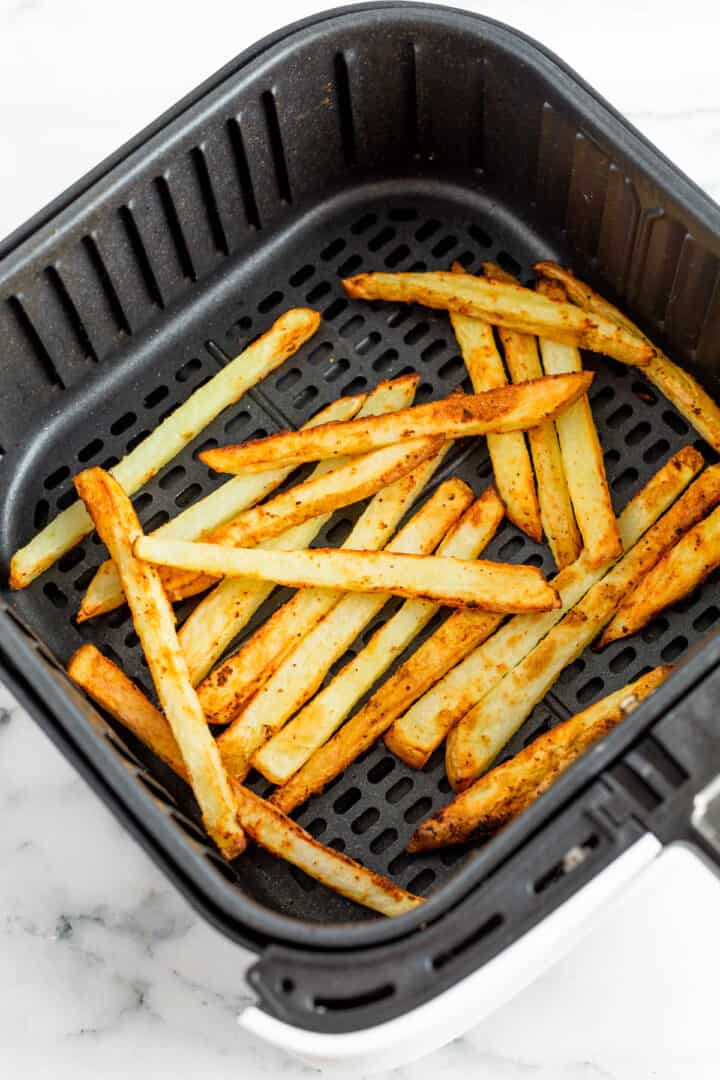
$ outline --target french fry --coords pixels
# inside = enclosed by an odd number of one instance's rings
[[[464,842],[472,838],[491,835],[515,818],[538,798],[588,749],[622,721],[670,675],[671,667],[659,667],[542,734],[511,759],[493,768],[446,806],[419,826],[408,845],[408,852],[416,852]]]
[[[517,431],[500,434],[487,434],[487,445],[493,468],[494,478],[498,492],[505,505],[507,516],[512,522],[538,542],[542,541],[542,529],[540,511],[530,457],[523,432]],[[475,393],[508,385],[502,359],[497,348],[492,326],[482,319],[474,318],[450,311],[450,320],[461,351]],[[462,264],[456,261],[452,267],[452,273],[465,273]]]
[[[676,364],[651,342],[631,320],[569,271],[554,262],[539,262],[534,268],[537,272],[562,283],[572,301],[585,311],[613,321],[625,331],[635,335],[639,340],[652,347],[654,354],[649,363],[643,367],[643,373],[673,404],[699,433],[716,451],[720,451],[720,407],[690,373]]]
[[[218,471],[231,473],[265,471],[278,465],[296,465],[340,455],[364,454],[392,444],[422,437],[442,436],[449,439],[482,434],[526,429],[550,419],[586,392],[593,378],[592,373],[582,372],[556,377],[544,377],[529,384],[499,387],[474,395],[453,395],[443,400],[415,406],[388,415],[324,425],[310,431],[286,432],[237,445],[208,450],[199,455],[205,464]]]
[[[328,686],[322,690],[256,754],[253,762],[267,778],[278,784],[286,782],[337,729],[354,706],[408,646],[439,609],[437,605],[421,600],[406,601],[392,617],[377,630],[367,645],[339,673]],[[490,488],[474,502],[441,543],[437,553],[451,557],[476,558],[494,535],[504,515],[504,506],[494,488]]]
[[[199,686],[199,697],[210,722],[225,723],[232,721],[244,705],[267,680],[290,650],[339,602],[342,594],[325,589],[303,589],[294,594],[288,602],[275,612],[235,654],[220,664]],[[447,444],[436,456],[374,497],[361,515],[342,546],[347,549],[375,550],[385,545],[393,534],[403,516],[429,481],[447,451]]]
[[[603,353],[625,363],[640,365],[648,364],[656,354],[652,345],[638,340],[637,336],[601,315],[579,312],[574,304],[556,304],[517,284],[495,283],[468,274],[462,275],[439,271],[419,273],[364,273],[344,280],[343,285],[348,296],[355,299],[414,302],[433,308],[445,309],[480,318],[492,324],[525,333],[546,336],[556,340]]]
[[[145,439],[110,470],[127,494],[134,494],[201,432],[225,409],[239,400],[245,392],[295,353],[316,332],[321,316],[311,309],[299,308],[286,311],[264,335],[254,342],[203,386],[198,389]],[[76,502],[60,514],[25,546],[16,552],[11,561],[10,584],[15,589],[26,587],[59,558],[92,532],[92,521],[81,501]]]
[[[358,593],[381,593],[426,599],[453,607],[477,607],[487,611],[506,613],[550,610],[559,604],[556,594],[536,567],[479,560],[475,561],[416,555],[314,548],[300,551],[277,551],[226,547],[214,544],[139,537],[135,546],[135,557],[159,565],[170,566],[216,576],[249,577],[294,587],[318,587]]]
[[[593,566],[600,566],[622,555],[622,546],[606,478],[602,449],[588,399],[586,394],[555,419],[570,497],[589,563]],[[545,374],[559,374],[582,370],[581,353],[576,347],[540,338],[540,347]],[[543,279],[536,284],[537,291],[554,300],[564,300],[567,296],[559,283]]]
[[[245,836],[237,820],[237,807],[216,743],[209,730],[196,694],[190,683],[185,662],[177,640],[173,613],[155,568],[137,559],[132,552],[133,546],[143,535],[131,502],[116,479],[99,468],[90,468],[75,477],[76,488],[119,571],[123,588],[158,696],[180,750],[207,829],[226,858],[234,858],[245,849]]]
[[[598,644],[601,648],[614,641],[636,633],[666,608],[679,601],[695,590],[720,563],[720,507],[691,529],[670,549],[623,603],[606,629]]]
[[[575,563],[559,572],[552,582],[561,599],[561,607],[544,615],[521,616],[511,620],[470,654],[414,703],[407,713],[397,719],[384,738],[388,747],[411,766],[421,768],[448,734],[448,761],[454,770],[454,748],[463,742],[466,727],[462,719],[510,671],[523,660],[538,643],[581,599],[609,568],[591,567],[584,551]],[[626,549],[636,543],[680,494],[702,467],[702,457],[692,448],[685,448],[669,460],[628,504],[619,519],[620,532]],[[458,755],[462,761],[465,755],[463,750]]]
[[[361,631],[382,609],[389,598],[386,594],[348,594],[292,649],[269,679],[220,737],[220,745],[224,758],[236,779],[243,779],[251,764],[275,782],[272,758],[264,759],[263,746],[312,695],[319,687],[333,663],[343,655]],[[445,482],[394,538],[387,548],[388,552],[422,553],[433,551],[444,535],[472,501],[472,492],[464,482],[456,478]]]
[[[196,607],[179,630],[179,640],[185,656],[193,686],[199,683],[273,590],[273,584],[229,579],[222,580]],[[412,402],[420,377],[412,374],[381,382],[367,395],[358,415],[375,415],[405,406]],[[300,549],[309,546],[332,515],[327,514],[318,516],[260,545],[280,549]],[[344,459],[337,458],[318,463],[311,477],[321,476],[344,463]],[[262,672],[254,658],[253,669],[256,678]],[[240,477],[236,480],[250,480],[256,477]],[[382,494],[374,497],[382,500]],[[338,404],[349,399],[340,399]]]
[[[299,868],[334,891],[370,909],[389,916],[399,915],[416,907],[422,900],[343,854],[321,844],[277,808],[239,784],[231,783],[238,818],[247,834],[262,847]],[[72,676],[100,706],[109,712],[186,780],[187,776],[180,750],[167,720],[117,667],[90,646],[83,646],[71,661]]]
[[[455,790],[462,790],[485,771],[567,666],[576,660],[608,623],[624,598],[658,561],[662,555],[707,509],[710,488],[717,488],[717,477],[711,483],[704,473],[633,546],[626,545],[626,553],[549,632],[537,645],[468,712],[450,733],[446,750],[446,767],[449,779]]]
[[[282,483],[292,470],[285,468],[257,474],[234,477],[154,531],[151,535],[188,540],[201,539],[214,529],[227,523],[263,499]],[[112,560],[106,560],[98,569],[83,598],[77,618],[78,623],[113,610],[125,603],[116,568]],[[353,418],[361,409],[367,398],[365,394],[338,399],[316,414],[305,427]]]
[[[529,430],[527,435],[535,471],[542,526],[557,567],[561,569],[576,560],[581,547],[580,538],[571,503],[555,423],[549,421]],[[541,378],[543,373],[538,352],[537,338],[501,327],[499,331],[507,367],[514,384]],[[494,263],[486,262],[483,267],[487,279],[492,282],[517,283],[515,279]]]

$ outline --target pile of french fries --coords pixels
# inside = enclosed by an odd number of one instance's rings
[[[291,310],[165,420],[112,470],[88,469],[74,479],[79,498],[12,557],[10,585],[25,588],[95,527],[107,550],[77,613],[84,622],[128,604],[155,688],[156,707],[101,650],[87,643],[70,659],[69,675],[192,787],[208,834],[227,859],[243,857],[249,839],[354,901],[386,915],[402,914],[423,900],[310,836],[289,816],[379,739],[409,766],[421,769],[442,743],[454,800],[418,826],[407,850],[414,852],[493,834],[540,796],[585,750],[614,727],[668,677],[669,667],[654,669],[533,741],[512,759],[493,765],[561,672],[600,636],[599,646],[637,632],[663,609],[690,593],[720,562],[720,465],[707,467],[699,451],[688,446],[666,462],[615,518],[588,394],[593,375],[583,369],[581,347],[636,367],[663,392],[713,448],[720,452],[720,410],[698,383],[653,345],[628,318],[558,264],[543,262],[534,289],[523,287],[497,265],[486,264],[478,277],[456,264],[447,272],[360,274],[342,283],[352,299],[414,302],[448,311],[473,391],[414,406],[419,375],[383,381],[368,393],[337,399],[300,429],[201,453],[208,467],[233,477],[155,532],[144,535],[130,498],[225,409],[302,347],[318,329],[320,315],[306,308]],[[546,539],[558,569],[551,582],[536,568],[481,559],[505,516],[535,540]],[[495,482],[479,495],[457,476],[429,486],[456,439],[486,437]],[[338,549],[311,546],[335,510],[363,500],[364,509]],[[330,671],[394,596],[404,601],[333,678]],[[241,637],[250,620],[279,584],[296,590],[251,636]],[[244,782],[254,768],[275,786],[269,799],[260,798]],[[173,602],[204,594],[179,628]],[[446,617],[415,651],[407,650],[442,609]],[[294,469],[312,465],[310,474],[283,488]]]

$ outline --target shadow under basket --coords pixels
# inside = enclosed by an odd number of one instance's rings
[[[221,482],[197,459],[200,449],[300,425],[327,402],[411,369],[421,373],[418,402],[447,395],[465,375],[446,314],[408,305],[350,302],[339,280],[362,269],[443,270],[456,258],[473,272],[490,258],[528,282],[540,257],[566,262],[618,303],[714,394],[720,394],[720,210],[560,61],[524,36],[482,17],[420,4],[377,4],[326,13],[287,28],[244,53],[30,221],[0,246],[0,539],[4,579],[12,552],[75,498],[71,477],[86,465],[113,465],[169,412],[291,305],[310,305],[323,313],[322,327],[308,345],[218,419],[134,499],[145,528],[154,528]],[[720,596],[714,579],[641,633],[572,664],[506,750],[508,757],[536,734],[661,662],[678,664],[672,678],[532,808],[490,843],[408,856],[403,848],[419,821],[450,799],[440,751],[421,772],[409,769],[378,743],[297,815],[311,834],[429,899],[420,909],[392,921],[373,916],[257,848],[226,865],[205,837],[189,793],[149,752],[93,707],[65,676],[63,666],[80,643],[93,641],[150,692],[149,676],[126,608],[78,627],[76,607],[105,550],[93,535],[22,592],[0,595],[0,676],[128,829],[200,912],[224,933],[261,954],[249,977],[264,1013],[309,1032],[348,1033],[391,1020],[432,1000],[503,953],[650,833],[665,843],[687,837],[715,852],[690,826],[693,798],[719,771],[720,714],[716,708]],[[596,376],[591,395],[617,510],[672,453],[693,441],[713,460],[684,419],[634,369],[588,355]],[[480,492],[492,477],[484,440],[457,445],[433,485],[455,472]],[[505,521],[488,555],[552,569],[548,552]],[[360,508],[337,512],[322,538],[334,543]],[[278,589],[247,632],[289,593]],[[257,776],[250,783],[263,795],[269,786]]]

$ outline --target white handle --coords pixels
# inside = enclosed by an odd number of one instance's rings
[[[333,1075],[362,1073],[366,1075],[398,1067],[424,1056],[458,1037],[509,1000],[567,953],[592,926],[593,917],[615,899],[637,875],[653,861],[662,849],[660,842],[648,832],[549,916],[485,965],[430,1001],[391,1021],[358,1031],[344,1034],[326,1034],[307,1031],[277,1020],[255,1006],[248,1007],[239,1018],[240,1025],[264,1040],[316,1067],[333,1067]]]

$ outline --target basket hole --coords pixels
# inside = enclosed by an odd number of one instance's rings
[[[404,305],[399,307],[388,316],[387,321],[388,326],[395,328],[401,325],[412,315],[412,308],[408,305]]]
[[[448,254],[458,243],[457,237],[450,235],[446,236],[436,243],[432,249],[432,255],[439,259]]]
[[[489,458],[485,458],[479,462],[476,468],[476,475],[481,479],[486,479],[490,477],[493,471],[492,463]]]
[[[709,629],[717,620],[720,615],[720,611],[716,606],[711,606],[701,613],[693,622],[693,628],[697,631],[702,633]]]
[[[333,347],[331,343],[327,342],[323,342],[314,349],[308,356],[308,363],[315,366],[331,358],[333,351]]]
[[[85,550],[81,547],[76,547],[62,556],[58,563],[58,568],[60,572],[65,573],[75,568],[85,558]]]
[[[509,561],[517,555],[524,548],[525,544],[524,540],[518,536],[514,536],[507,541],[500,549],[498,554],[501,561]]]
[[[160,509],[145,523],[145,530],[147,533],[151,533],[165,524],[166,524],[169,519],[169,513],[165,510]]]
[[[374,854],[379,854],[385,851],[393,845],[398,840],[398,832],[393,828],[385,828],[370,843],[370,849]]]
[[[150,432],[148,429],[143,429],[134,434],[126,443],[126,453],[130,453],[134,449],[149,436]]]
[[[614,449],[609,449],[604,455],[604,462],[606,469],[610,469],[617,465],[620,460],[620,452]]]
[[[381,334],[377,331],[372,331],[355,344],[355,350],[359,355],[364,356],[375,347],[379,344],[382,338]]]
[[[130,616],[129,609],[124,605],[111,612],[107,617],[107,623],[111,628],[116,629],[120,627],[127,622]]]
[[[415,233],[415,239],[421,242],[423,242],[433,236],[440,227],[440,222],[436,219],[429,219],[418,228]]]
[[[326,321],[332,321],[344,312],[348,308],[349,304],[348,300],[341,298],[337,298],[324,310],[323,315]]]
[[[364,389],[367,385],[368,381],[366,377],[361,375],[358,375],[342,387],[341,390],[342,395],[353,395],[358,393]]]
[[[143,405],[147,409],[153,408],[162,402],[169,395],[169,388],[165,385],[160,385],[147,394],[143,401]]]
[[[338,273],[340,277],[346,277],[352,274],[361,266],[363,261],[361,256],[356,254],[348,257],[338,268]]]
[[[438,376],[443,379],[455,378],[461,374],[465,369],[463,358],[457,355],[452,357],[441,366],[438,371]]]
[[[317,883],[304,872],[298,868],[290,864],[288,868],[290,874],[299,886],[306,892],[310,892],[315,888]]]
[[[425,816],[432,807],[432,800],[425,796],[419,799],[410,806],[404,813],[404,819],[409,823],[413,823],[418,821]]]
[[[224,426],[224,430],[226,434],[233,434],[246,426],[251,417],[248,411],[241,411],[227,421]]]
[[[157,799],[166,805],[171,806],[177,806],[176,802],[168,792],[150,776],[142,774],[138,774],[139,781],[146,787],[153,797]]]
[[[436,878],[436,873],[429,868],[425,868],[412,878],[407,885],[408,890],[412,893],[419,895],[424,895],[427,890],[432,886]]]
[[[584,841],[569,852],[536,880],[533,885],[533,890],[536,894],[540,894],[581,865],[592,852],[599,847],[600,840],[596,833],[591,833]]]
[[[342,838],[338,837],[330,840],[327,846],[332,848],[335,850],[342,852],[345,850],[346,844]]]
[[[343,251],[347,245],[347,243],[345,239],[339,237],[334,240],[321,251],[321,258],[326,261],[329,261],[333,259]]]
[[[307,302],[311,304],[314,303],[331,292],[331,286],[328,282],[324,281],[322,282],[318,282],[309,292],[306,297]]]
[[[361,791],[356,787],[351,787],[336,799],[333,805],[334,810],[340,814],[344,814],[361,799]]]
[[[365,321],[364,317],[358,314],[353,316],[339,328],[338,332],[341,337],[350,337],[358,330],[363,327]]]
[[[662,415],[663,420],[666,424],[670,428],[679,435],[683,436],[687,434],[689,430],[689,426],[687,422],[676,413],[670,410],[665,410]]]
[[[125,646],[130,649],[136,648],[139,643],[139,639],[137,634],[134,630],[130,630],[125,636],[124,641]]]
[[[199,826],[183,815],[174,812],[171,816],[180,828],[190,837],[194,840],[199,842],[204,846],[208,846],[209,841],[206,835]]]
[[[184,466],[180,465],[175,465],[159,479],[159,485],[161,489],[166,490],[176,485],[186,474],[186,470]]]
[[[387,267],[392,269],[398,265],[411,254],[410,249],[407,245],[401,244],[388,254],[385,258],[384,262]]]
[[[447,342],[443,339],[436,339],[427,346],[421,352],[421,359],[426,363],[430,364],[437,360],[447,347]]]
[[[353,524],[351,520],[346,518],[342,518],[336,522],[327,530],[325,539],[328,544],[332,546],[339,546],[344,543],[353,528]]]
[[[364,232],[377,222],[377,215],[373,213],[366,213],[353,224],[350,231],[354,234],[358,235]]]
[[[178,508],[183,509],[191,505],[202,493],[202,489],[201,485],[197,483],[193,483],[180,492],[175,498],[175,504]]]
[[[543,564],[543,556],[537,552],[532,552],[523,559],[524,565],[540,568]]]
[[[643,441],[651,431],[651,425],[646,422],[641,422],[631,429],[625,437],[625,441],[628,446],[634,446]]]
[[[314,386],[307,386],[294,398],[293,403],[294,407],[299,410],[302,409],[318,396],[319,390]]]
[[[656,462],[666,454],[670,450],[670,445],[668,441],[664,439],[660,439],[655,442],[643,452],[643,460],[647,463],[652,464]]]
[[[410,346],[414,345],[422,339],[426,335],[430,328],[429,324],[425,321],[418,323],[407,332],[404,337],[405,343]]]
[[[110,430],[113,435],[119,435],[130,429],[137,422],[137,415],[133,412],[129,411],[121,416],[110,425]]]
[[[369,781],[374,784],[381,782],[384,779],[395,769],[396,763],[391,756],[384,757],[371,768],[367,775]]]
[[[565,684],[569,684],[574,681],[575,678],[585,670],[586,662],[581,658],[579,658],[566,667],[561,674],[560,681]]]
[[[421,383],[416,392],[414,404],[420,404],[427,401],[432,397],[434,390],[433,385],[428,382]]]
[[[294,367],[279,377],[276,381],[276,388],[280,391],[289,390],[301,380],[302,374],[299,368]]]
[[[394,238],[396,234],[396,230],[389,226],[385,226],[376,234],[371,239],[368,243],[368,249],[373,252],[377,252]]]
[[[390,210],[387,215],[389,220],[397,222],[406,222],[416,220],[418,216],[417,211],[411,208],[403,207],[399,207]]]
[[[393,875],[401,874],[413,864],[413,856],[403,851],[393,858],[388,865],[388,871]]]
[[[352,822],[352,829],[354,833],[362,835],[378,821],[380,814],[376,808],[368,808],[357,818]]]
[[[454,865],[463,858],[465,851],[461,848],[453,848],[442,853],[441,860],[444,866],[450,867]]]
[[[604,686],[603,680],[599,677],[594,677],[578,689],[576,697],[580,703],[584,704],[590,701],[598,695],[602,690]]]
[[[315,267],[311,264],[306,264],[290,276],[289,282],[291,286],[298,287],[302,285],[314,275],[315,271]]]
[[[386,801],[394,805],[401,801],[413,787],[413,783],[411,779],[407,777],[402,777],[386,792]]]
[[[280,290],[275,290],[270,293],[258,303],[258,311],[263,314],[267,313],[277,306],[283,299],[284,295]]]
[[[317,838],[327,829],[327,822],[322,818],[314,818],[307,827],[307,831],[315,838]]]
[[[397,361],[399,357],[397,350],[391,348],[383,351],[373,362],[372,366],[374,371],[379,372],[384,372],[391,368]]]
[[[591,402],[593,409],[600,410],[607,406],[610,402],[614,400],[615,392],[613,388],[609,386],[605,386],[595,394],[591,396]]]
[[[646,405],[656,405],[658,398],[656,394],[646,383],[639,381],[635,381],[632,385],[632,391],[635,396]]]
[[[200,360],[196,358],[192,358],[178,370],[175,377],[178,382],[183,383],[187,381],[193,374],[201,369],[202,365]]]
[[[671,663],[684,653],[688,647],[688,641],[686,637],[679,635],[673,639],[662,649],[661,656],[664,662]]]
[[[294,981],[288,977],[284,977],[280,983],[280,987],[281,991],[285,994],[290,994],[294,991],[295,985]]]
[[[479,226],[475,225],[471,225],[468,229],[468,233],[473,240],[482,247],[491,247],[493,242],[489,234]]]
[[[48,598],[55,608],[61,610],[67,607],[68,599],[66,595],[55,582],[46,582],[43,587],[43,593]]]
[[[522,270],[521,264],[516,260],[507,252],[503,250],[496,255],[496,262],[508,273],[516,277],[520,275]]]
[[[199,460],[201,454],[208,450],[218,446],[218,440],[214,438],[207,438],[193,451],[193,456],[195,460]]]
[[[622,671],[630,665],[636,658],[637,654],[635,649],[631,647],[626,647],[616,656],[609,662],[609,668],[614,674]]]
[[[71,487],[57,497],[56,504],[58,509],[61,510],[67,509],[72,503],[76,501],[77,497],[74,487]]]
[[[633,412],[631,406],[624,404],[621,406],[608,416],[606,422],[608,426],[614,429],[621,426],[632,416]]]
[[[70,469],[66,466],[61,466],[47,476],[44,482],[44,487],[49,490],[56,488],[60,484],[70,476]]]
[[[104,444],[102,440],[98,438],[95,438],[78,452],[78,458],[82,463],[86,463],[102,451]]]
[[[639,473],[637,469],[633,467],[629,467],[612,481],[613,490],[620,492],[625,491],[636,483],[639,477]]]
[[[669,627],[669,622],[664,616],[660,616],[652,621],[649,625],[644,628],[642,632],[642,638],[647,643],[651,643],[655,641],[665,634]]]

